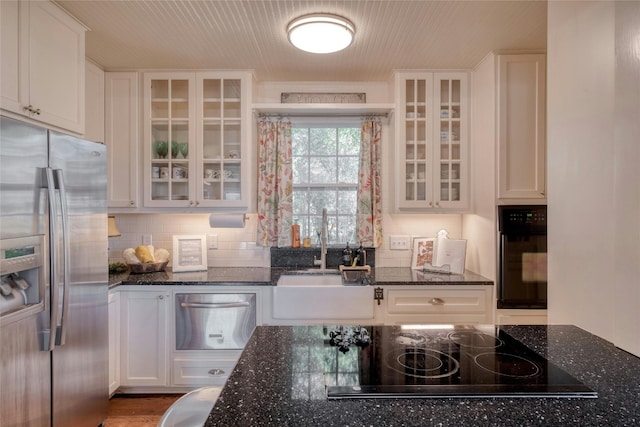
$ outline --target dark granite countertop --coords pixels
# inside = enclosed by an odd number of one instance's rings
[[[325,396],[323,370],[308,350],[309,346],[321,345],[321,326],[280,327],[264,326],[256,329],[206,422],[205,427],[226,426],[495,426],[635,426],[640,424],[640,359],[615,347],[610,343],[574,326],[551,325],[547,326],[503,326],[503,330],[541,354],[598,393],[598,399],[535,398],[358,399],[352,400],[327,400]]]
[[[212,285],[223,286],[227,285],[238,286],[251,285],[274,286],[282,272],[292,271],[292,268],[240,267],[214,267],[202,272],[186,272],[174,273],[169,270],[157,273],[133,274],[127,272],[109,275],[109,284],[110,288],[120,285]],[[461,275],[454,274],[427,273],[404,267],[372,267],[371,284],[379,286],[414,285],[494,285],[493,281],[484,277],[468,271]]]

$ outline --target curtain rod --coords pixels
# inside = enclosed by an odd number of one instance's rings
[[[287,117],[300,117],[304,118],[325,117],[337,118],[346,117],[381,117],[388,118],[390,113],[310,113],[312,112],[305,113],[301,112],[299,113],[257,113],[258,118]]]

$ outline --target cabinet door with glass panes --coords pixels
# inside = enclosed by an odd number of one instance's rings
[[[200,206],[248,206],[247,193],[243,180],[246,176],[245,170],[248,164],[249,153],[243,146],[243,141],[247,140],[247,110],[249,106],[248,91],[250,84],[248,73],[228,72],[204,72],[197,74],[198,92],[197,96],[198,138],[198,162],[196,174],[200,179],[195,182]]]
[[[466,184],[468,164],[467,153],[468,140],[466,127],[467,103],[467,73],[437,73],[427,72],[405,73],[396,74],[397,107],[396,114],[398,174],[397,206],[399,210],[434,211],[462,211],[468,209],[468,185]]]
[[[196,207],[196,191],[192,177],[196,173],[195,154],[196,150],[195,107],[195,98],[196,90],[194,73],[146,73],[144,77],[144,89],[145,111],[143,148],[144,152],[144,205],[150,207]]]

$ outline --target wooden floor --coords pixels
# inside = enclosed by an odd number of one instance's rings
[[[132,394],[130,395],[116,395],[111,398],[109,402],[108,418],[104,427],[156,427],[163,414],[182,394],[146,394],[138,395]]]

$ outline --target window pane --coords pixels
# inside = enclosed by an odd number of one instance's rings
[[[336,183],[337,179],[336,162],[336,157],[310,157],[310,182],[315,183]]]
[[[312,156],[323,155],[335,155],[337,151],[336,128],[310,128],[310,152]]]
[[[357,202],[356,192],[353,188],[349,190],[340,190],[338,193],[338,210],[339,214],[344,215],[350,215],[355,216],[356,212],[356,200]]]
[[[339,139],[338,154],[341,155],[359,155],[360,149],[360,128],[339,128],[338,131],[338,141]]]
[[[293,194],[293,210],[294,214],[293,217],[301,219],[303,215],[309,215],[309,195],[307,190],[303,189],[294,189]]]
[[[355,216],[338,216],[338,230],[337,243],[344,244],[349,243],[353,248],[355,241]]]
[[[291,132],[292,136],[292,152],[294,156],[307,155],[309,151],[309,136],[308,129],[304,128],[292,128]]]
[[[293,184],[304,183],[309,183],[309,157],[293,157],[292,161],[293,167]]]
[[[338,172],[339,170],[338,181],[340,183],[348,183],[357,184],[358,179],[359,161],[358,157],[338,157]]]
[[[336,205],[336,194],[335,190],[327,189],[323,189],[319,190],[315,190],[310,192],[309,203],[309,212],[312,214],[321,215],[323,208],[326,208],[329,215],[335,215],[337,206]]]

